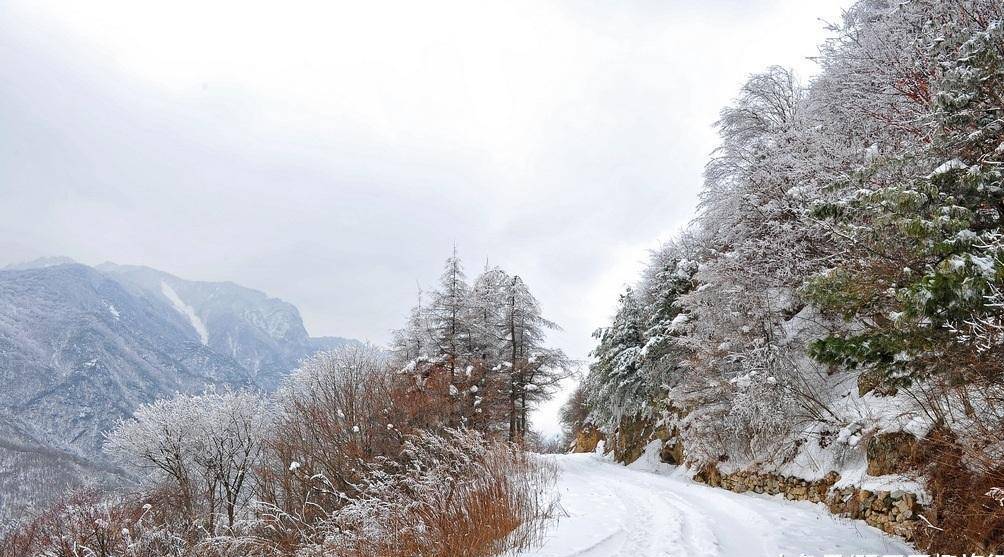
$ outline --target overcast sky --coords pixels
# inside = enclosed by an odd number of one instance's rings
[[[298,305],[310,332],[386,342],[414,302],[418,284],[431,287],[455,242],[471,276],[488,260],[526,278],[550,317],[565,328],[551,338],[574,358],[585,358],[592,345],[591,331],[604,324],[622,287],[636,278],[650,250],[679,230],[693,216],[704,163],[716,143],[712,123],[748,74],[777,63],[811,76],[817,43],[826,35],[822,21],[837,21],[845,2],[832,0],[444,1],[277,2],[0,0],[0,265],[60,254],[93,264],[105,261],[148,265],[194,280],[232,280]]]

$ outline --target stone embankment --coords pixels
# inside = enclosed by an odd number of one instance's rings
[[[723,474],[714,466],[707,466],[693,477],[698,482],[740,493],[749,492],[782,496],[786,499],[826,504],[833,514],[861,520],[888,533],[912,540],[916,530],[921,523],[920,514],[923,510],[915,493],[904,491],[874,491],[854,486],[834,487],[840,480],[839,473],[832,471],[819,480],[812,481],[792,476],[746,471]],[[574,443],[570,448],[571,452],[594,452],[601,441],[606,441],[605,451],[612,452],[615,460],[627,464],[638,458],[649,441],[655,439],[662,441],[661,460],[671,464],[685,464],[684,448],[675,430],[655,426],[641,420],[622,424],[609,441],[597,428],[587,427],[578,434]],[[877,476],[900,473],[909,470],[912,452],[916,449],[916,440],[911,435],[897,432],[873,437],[867,447],[868,475]]]
[[[794,477],[742,471],[723,475],[714,467],[708,467],[693,477],[697,481],[739,493],[750,492],[784,496],[785,499],[825,503],[832,513],[854,519],[860,519],[871,525],[884,531],[911,540],[919,523],[919,514],[922,510],[915,493],[903,491],[872,491],[852,486],[833,488],[840,478],[837,472],[830,472],[822,480],[810,481]]]

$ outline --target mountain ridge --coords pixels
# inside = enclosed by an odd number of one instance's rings
[[[21,485],[16,477],[33,478],[50,477],[67,489],[94,481],[114,482],[122,478],[101,452],[102,434],[140,404],[180,392],[197,392],[210,388],[274,390],[302,359],[317,351],[359,342],[338,337],[309,337],[296,306],[240,284],[189,281],[157,269],[107,263],[93,267],[62,258],[47,258],[38,262],[0,268],[0,380],[7,387],[0,392],[0,430],[10,442],[0,445],[0,462],[5,470],[14,470],[0,484],[0,523],[18,518],[30,508],[53,498],[57,489]]]

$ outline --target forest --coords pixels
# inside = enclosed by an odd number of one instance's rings
[[[1004,376],[1002,372],[1004,245],[1001,230],[1004,193],[1004,29],[1001,4],[995,0],[890,2],[861,0],[848,9],[818,53],[819,74],[804,84],[786,68],[772,67],[749,78],[715,123],[721,143],[708,162],[698,215],[684,232],[656,252],[636,285],[622,292],[611,323],[599,331],[588,377],[563,411],[564,423],[574,432],[599,429],[611,449],[640,420],[672,430],[692,467],[789,473],[810,479],[832,469],[845,474],[882,433],[905,432],[916,439],[904,468],[924,481],[932,497],[916,533],[920,546],[931,551],[1000,550],[1004,545],[1004,512],[999,494],[1004,483]]]

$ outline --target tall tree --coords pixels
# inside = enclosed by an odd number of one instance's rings
[[[892,387],[904,386],[938,375],[949,383],[962,384],[977,376],[998,378],[1004,370],[988,352],[1000,354],[999,342],[988,342],[980,327],[999,320],[1000,307],[994,300],[1004,278],[1004,247],[998,234],[1004,222],[1004,191],[1001,168],[1004,163],[1004,96],[1004,35],[1000,23],[1002,7],[995,2],[971,2],[964,10],[949,4],[921,2],[904,7],[895,16],[864,3],[856,8],[862,15],[849,21],[844,33],[858,38],[842,44],[835,54],[844,60],[867,54],[871,60],[894,56],[911,61],[910,65],[893,65],[868,79],[893,93],[910,120],[904,123],[903,109],[885,111],[885,118],[904,127],[903,138],[888,151],[870,159],[846,186],[846,201],[820,210],[845,239],[846,255],[831,269],[815,278],[806,290],[823,310],[861,323],[855,330],[838,332],[814,344],[812,354],[824,362],[862,369],[876,382]],[[889,52],[889,45],[898,46],[898,52]]]
[[[509,375],[509,441],[523,443],[528,429],[527,414],[532,405],[550,396],[560,379],[566,376],[570,366],[567,358],[562,351],[544,347],[546,331],[559,329],[557,325],[543,317],[539,304],[525,283],[517,274],[504,283],[502,317],[501,325],[504,329],[503,351],[505,359],[503,364]]]
[[[451,377],[451,385],[455,380],[457,366],[461,359],[466,360],[470,354],[471,344],[471,327],[468,321],[470,314],[471,291],[454,246],[453,254],[446,260],[440,279],[440,287],[433,294],[428,313],[427,325],[429,329],[430,336],[436,344],[439,354],[446,357]]]
[[[588,396],[589,406],[594,409],[591,419],[595,424],[612,431],[625,415],[634,415],[637,408],[646,402],[639,399],[639,392],[643,387],[643,379],[641,375],[644,323],[641,307],[633,290],[629,287],[620,295],[617,311],[611,325],[596,331],[593,336],[598,340],[598,344],[591,354],[594,359],[589,371]]]

